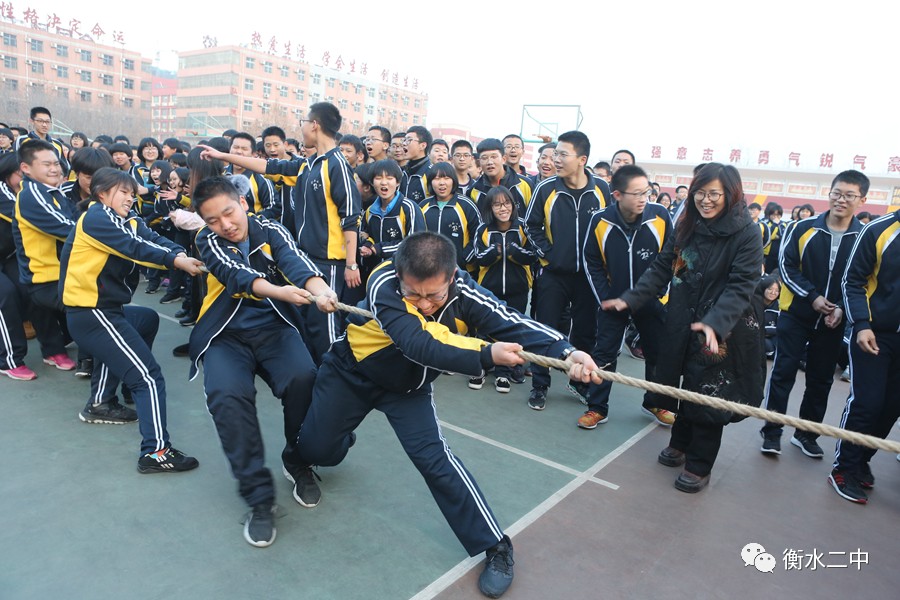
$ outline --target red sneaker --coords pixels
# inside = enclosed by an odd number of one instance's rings
[[[64,353],[43,357],[43,363],[54,366],[60,370],[68,371],[73,370],[77,364]]]
[[[26,366],[24,365],[7,370],[0,370],[0,374],[4,374],[13,379],[26,381],[33,380],[37,377],[36,373]]]

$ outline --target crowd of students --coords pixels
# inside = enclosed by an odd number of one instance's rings
[[[127,139],[73,134],[68,143],[50,136],[51,111],[35,106],[26,133],[0,127],[1,373],[22,381],[37,377],[25,363],[27,329],[37,338],[44,362],[92,379],[88,402],[78,417],[87,423],[140,423],[139,472],[187,472],[199,462],[172,446],[166,429],[165,380],[151,349],[160,322],[157,312],[131,303],[143,275],[146,295],[166,288],[160,303],[181,302],[180,324],[193,327],[189,342],[174,352],[189,357],[191,378],[202,372],[207,404],[241,494],[250,508],[243,535],[254,547],[274,542],[274,478],[266,468],[255,404],[257,374],[282,403],[284,415],[283,471],[299,504],[313,508],[321,497],[315,465],[337,465],[356,441],[355,429],[372,409],[383,411],[469,555],[487,554],[478,586],[487,596],[499,597],[513,581],[513,551],[473,478],[443,440],[431,397],[433,380],[442,372],[462,374],[478,390],[492,371],[496,392],[507,393],[532,376],[527,407],[544,410],[551,381],[549,369],[522,363],[520,348],[562,358],[569,364],[566,389],[587,406],[575,424],[589,431],[609,421],[611,386],[591,371],[614,370],[629,329],[631,353],[644,358],[647,379],[784,413],[798,368],[807,370],[800,416],[821,423],[843,345],[848,351],[850,390],[841,426],[885,438],[900,414],[900,309],[890,300],[900,278],[900,210],[863,224],[857,214],[870,184],[860,171],[843,171],[832,181],[828,212],[817,216],[805,205],[787,222],[779,205],[746,205],[739,172],[729,164],[698,164],[691,184],[663,193],[626,149],[589,168],[590,139],[577,130],[539,148],[536,175],[523,166],[524,142],[518,135],[447,144],[419,125],[398,134],[374,125],[365,138],[338,134],[343,120],[335,105],[316,103],[301,122],[302,140],[289,139],[279,127],[268,127],[258,136],[232,130],[192,147],[176,139],[145,138],[133,147]],[[675,488],[694,493],[707,486],[726,424],[740,420],[733,414],[646,393],[641,410],[672,433],[658,461],[680,469]],[[840,441],[829,480],[841,497],[864,504],[874,483],[868,450]],[[781,426],[769,423],[761,429],[763,454],[780,455]],[[809,457],[825,456],[814,435],[797,430],[790,441]],[[365,306],[375,317],[350,317],[336,310],[338,301]],[[65,350],[71,340],[79,347],[75,362]],[[766,356],[774,361],[766,384]]]

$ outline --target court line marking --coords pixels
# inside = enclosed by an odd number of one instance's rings
[[[561,501],[580,487],[593,476],[658,427],[656,422],[649,424],[586,470],[582,472],[581,477],[577,477],[553,494],[506,529],[505,533],[511,537],[519,533],[549,511]],[[482,564],[484,559],[480,556],[470,557],[457,564],[409,600],[425,600],[430,599],[442,592],[476,566]]]
[[[456,432],[476,440],[539,463],[548,467],[559,470],[580,479],[585,479],[614,490],[618,490],[619,486],[608,481],[590,476],[585,476],[584,472],[572,468],[567,466],[487,437],[467,429],[440,420],[439,422],[442,427]]]

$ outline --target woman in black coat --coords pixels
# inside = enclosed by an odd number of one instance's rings
[[[603,310],[637,310],[669,288],[666,324],[667,351],[659,356],[655,379],[660,383],[759,407],[762,399],[765,375],[761,359],[763,353],[762,302],[754,293],[760,277],[763,260],[762,243],[758,228],[751,221],[745,202],[739,172],[730,165],[709,163],[695,175],[682,213],[675,225],[675,235],[670,237],[656,260],[635,285],[619,299],[604,301]],[[677,490],[696,493],[707,485],[720,445],[724,425],[736,419],[731,411],[722,411],[692,403],[660,398],[658,405],[678,413],[669,444],[659,455],[659,462],[668,466],[685,466],[675,483]]]

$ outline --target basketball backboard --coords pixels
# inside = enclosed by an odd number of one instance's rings
[[[520,131],[520,135],[525,142],[539,144],[555,141],[560,133],[579,129],[583,120],[583,116],[580,105],[547,105],[527,104],[522,107],[522,117]]]

